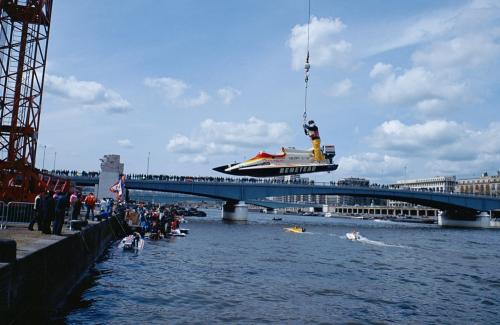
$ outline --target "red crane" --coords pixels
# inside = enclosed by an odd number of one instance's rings
[[[35,165],[44,79],[46,64],[52,6],[52,0],[0,0],[0,151],[0,201],[32,201],[35,195],[46,186]]]

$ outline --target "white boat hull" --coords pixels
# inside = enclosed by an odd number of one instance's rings
[[[352,233],[346,233],[346,238],[349,240],[355,241],[360,239],[360,237],[359,233],[355,232],[350,232]]]

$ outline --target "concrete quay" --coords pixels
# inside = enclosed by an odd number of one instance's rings
[[[64,229],[62,236],[46,235],[38,231],[30,231],[26,228],[14,227],[0,231],[0,250],[5,249],[5,243],[12,244],[14,239],[16,245],[16,260],[6,263],[0,263],[0,324],[31,324],[47,322],[54,313],[63,306],[69,294],[77,286],[87,273],[89,269],[108,246],[111,241],[119,239],[129,230],[114,217],[98,223],[91,223],[80,231],[71,231]]]

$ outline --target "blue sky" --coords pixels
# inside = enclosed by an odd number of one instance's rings
[[[259,151],[277,152],[281,146],[311,147],[301,128],[304,96],[303,66],[307,17],[307,1],[200,1],[88,1],[54,1],[37,164],[41,168],[43,145],[47,146],[45,166],[52,169],[55,151],[57,169],[97,170],[103,154],[121,154],[127,173],[146,173],[147,153],[151,152],[150,172],[160,174],[197,175],[217,175],[210,168],[223,164],[249,158]],[[308,114],[319,126],[323,144],[336,144],[339,169],[336,173],[314,175],[315,179],[327,181],[349,176],[366,177],[375,182],[391,182],[405,177],[410,178],[449,175],[468,177],[500,169],[499,67],[500,49],[500,4],[496,1],[344,1],[312,0],[311,47],[311,68]]]

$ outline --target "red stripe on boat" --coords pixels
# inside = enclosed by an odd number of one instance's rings
[[[284,158],[286,155],[286,153],[284,153],[280,155],[275,155],[263,152],[259,152],[256,156],[251,159],[251,160],[255,159],[270,158],[274,159],[275,158]]]

